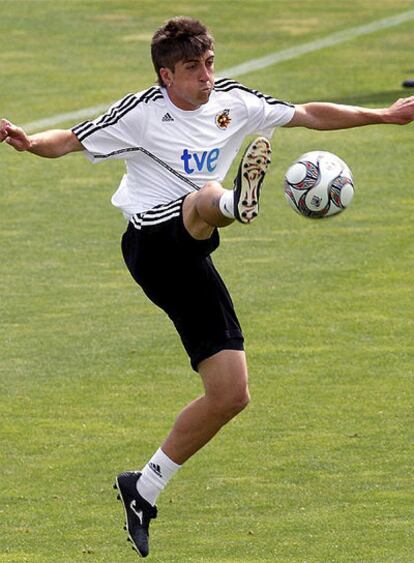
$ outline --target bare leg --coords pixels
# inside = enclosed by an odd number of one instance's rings
[[[247,406],[249,399],[247,366],[244,351],[224,350],[200,363],[199,370],[205,389],[205,394],[185,407],[178,417],[169,435],[162,446],[162,450],[171,460],[180,465],[200,449],[231,419]]]
[[[205,394],[187,405],[179,415],[172,430],[161,448],[166,455],[177,464],[181,465],[208,442],[228,421],[239,413],[249,403],[248,377],[245,353],[241,351],[229,350],[223,350],[213,356],[201,362],[198,367],[205,389]],[[197,192],[193,192],[185,199],[183,209],[183,218],[185,227],[193,237],[200,240],[209,238],[216,227],[225,227],[235,221],[224,216],[219,209],[219,199],[225,191],[218,182],[209,182]]]
[[[219,201],[225,190],[218,182],[211,181],[204,185],[198,192],[194,192],[187,196],[184,202],[183,209],[183,216],[184,224],[188,232],[196,239],[206,239],[210,237],[215,227],[224,227],[229,225],[234,222],[234,219],[229,219],[222,214],[219,208]]]

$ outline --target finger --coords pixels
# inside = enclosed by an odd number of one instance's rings
[[[1,119],[0,122],[0,142],[4,141],[4,140],[7,136],[7,134],[6,127],[8,123],[7,120],[3,119]]]
[[[1,120],[0,131],[0,141],[3,142],[8,136],[14,132],[16,128],[12,123],[7,120],[2,119],[4,120]]]
[[[1,119],[0,122],[0,131],[5,131],[9,128],[13,126],[11,122],[5,119]]]
[[[9,122],[5,125],[4,130],[5,136],[8,137],[15,138],[16,140],[21,139],[26,136],[25,135],[23,129]]]
[[[4,130],[10,135],[14,135],[19,132],[19,127],[9,122],[5,125]]]
[[[16,150],[20,152],[22,152],[26,150],[26,148],[20,139],[15,139],[11,137],[7,137],[5,140],[5,142]]]

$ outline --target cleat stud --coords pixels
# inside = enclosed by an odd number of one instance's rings
[[[248,205],[248,201],[246,199],[242,201],[242,205]]]
[[[117,497],[117,501],[118,499],[120,502],[121,498],[121,497],[118,493]]]
[[[125,525],[124,524],[123,528],[126,532],[127,530],[127,526]]]
[[[244,217],[247,217],[247,212],[243,211],[245,212],[242,212],[241,216],[242,214],[242,217],[246,218]]]
[[[252,217],[256,217],[257,216],[257,212],[252,212]]]
[[[255,200],[253,200],[252,203],[252,205],[257,205],[258,202]]]
[[[117,485],[115,482],[113,485],[113,489],[117,490],[115,489],[117,489]]]

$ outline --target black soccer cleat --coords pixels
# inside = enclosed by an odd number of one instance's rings
[[[248,146],[241,160],[236,178],[235,178],[233,190],[234,194],[234,215],[237,220],[243,223],[250,223],[258,215],[260,191],[262,183],[270,162],[271,146],[269,140],[264,137],[258,137]]]
[[[146,501],[137,491],[137,482],[141,476],[141,472],[124,472],[117,476],[114,487],[119,493],[117,498],[123,503],[126,521],[124,529],[128,532],[128,540],[133,544],[133,549],[137,551],[140,556],[147,557],[149,553],[149,528],[150,520],[156,518],[157,514],[157,508]]]

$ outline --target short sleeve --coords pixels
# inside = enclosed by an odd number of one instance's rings
[[[288,102],[277,99],[269,95],[264,94],[256,90],[247,90],[244,94],[244,98],[248,113],[250,127],[253,133],[271,134],[275,127],[280,127],[287,124],[293,117],[295,110],[294,105]]]
[[[133,94],[129,94],[112,105],[107,112],[90,121],[85,121],[75,126],[71,129],[86,150],[86,156],[93,162],[98,162],[109,159],[121,159],[125,160],[131,153],[126,150],[140,145],[142,134],[142,124],[140,124],[140,117],[137,109],[139,104],[139,98]]]

